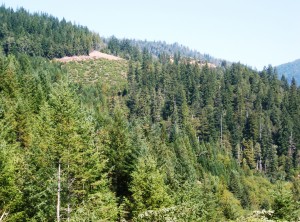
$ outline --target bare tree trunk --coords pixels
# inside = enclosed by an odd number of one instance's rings
[[[68,203],[67,210],[68,218],[67,216],[67,221],[69,222],[70,220],[70,203]]]
[[[261,109],[259,123],[259,135],[260,141],[261,143],[262,135],[262,124],[261,119],[262,111],[262,107],[261,105]]]
[[[267,171],[267,166],[266,161],[265,159],[264,168],[265,174]]]
[[[57,199],[57,222],[60,222],[60,204],[61,206],[60,200],[61,184],[61,164],[59,160],[58,171],[58,184]]]
[[[70,186],[69,171],[69,161],[68,164],[68,197],[67,212],[67,221],[69,222],[70,220]]]
[[[68,169],[67,181],[68,185],[67,183],[68,189],[68,197],[67,212],[67,221],[70,222],[70,189],[71,185],[70,180],[70,148],[68,145],[68,167],[67,165]]]
[[[237,153],[238,151],[237,155],[238,163],[240,167],[241,162],[240,157],[241,153],[239,152],[241,151],[239,145],[237,148]]]
[[[260,156],[259,165],[259,169],[261,173],[262,171],[262,167],[263,169],[262,165],[262,161]]]
[[[0,218],[0,222],[4,221],[5,219],[8,215],[8,213],[4,211]]]
[[[221,149],[223,148],[223,120],[222,122],[223,114],[223,109],[221,113],[220,124],[220,135]]]

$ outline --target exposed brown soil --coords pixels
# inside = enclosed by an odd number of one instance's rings
[[[53,59],[56,61],[62,62],[64,63],[72,61],[80,61],[92,59],[100,59],[102,58],[110,60],[123,60],[122,58],[107,54],[99,52],[100,51],[92,51],[88,56],[84,55],[80,56],[64,57],[59,59]]]

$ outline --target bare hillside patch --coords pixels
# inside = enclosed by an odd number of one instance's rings
[[[55,59],[55,61],[63,62],[64,63],[74,61],[81,61],[93,59],[99,59],[116,60],[123,60],[122,58],[111,55],[97,51],[92,51],[88,56],[86,55],[79,56],[63,57],[64,58]]]

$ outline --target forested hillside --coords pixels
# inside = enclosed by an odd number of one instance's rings
[[[5,51],[0,53],[0,215],[4,221],[184,221],[297,221],[300,217],[300,90],[294,81],[289,85],[286,79],[278,80],[276,70],[270,66],[259,73],[239,63],[212,68],[193,63],[189,59],[175,56],[173,61],[167,53],[161,53],[157,59],[145,48],[142,52],[135,46],[119,48],[117,54],[130,60],[126,61],[90,60],[64,63],[35,56],[29,52]],[[33,15],[27,14],[28,18],[42,19],[43,15]],[[2,7],[11,12],[10,17],[16,19],[18,14]],[[113,49],[108,45],[104,51],[108,52]],[[61,44],[63,50],[67,45]]]
[[[3,4],[0,8],[0,45],[3,49],[5,54],[7,55],[11,53],[25,53],[32,56],[40,56],[50,58],[77,55],[89,54],[90,49],[100,49],[101,42],[99,35],[88,30],[88,28],[79,25],[75,25],[63,19],[60,21],[59,19],[45,13],[36,13],[32,15],[22,8],[15,11],[12,9],[7,9]]]

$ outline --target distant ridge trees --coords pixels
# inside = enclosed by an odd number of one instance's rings
[[[196,50],[191,49],[178,43],[169,44],[164,41],[153,41],[130,39],[119,39],[114,36],[107,38],[103,38],[104,43],[107,45],[108,52],[113,53],[111,54],[116,54],[116,52],[123,57],[126,55],[125,58],[130,58],[136,60],[140,58],[137,54],[138,51],[142,52],[145,49],[150,52],[150,54],[154,57],[162,59],[164,57],[173,58],[176,62],[180,57],[195,60],[203,63],[208,62],[213,64],[217,66],[222,66],[220,65],[226,66],[227,62],[223,60],[215,58],[205,53],[201,53]]]
[[[288,63],[282,64],[276,67],[276,68],[278,72],[280,78],[281,76],[287,79],[287,80],[290,84],[292,80],[294,77],[299,86],[300,80],[300,59],[298,59],[296,60]]]

